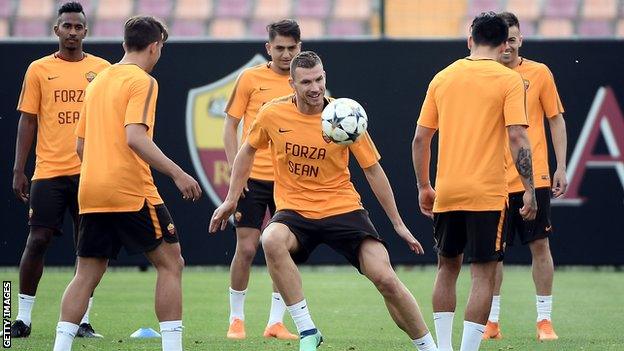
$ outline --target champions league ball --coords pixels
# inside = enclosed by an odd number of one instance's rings
[[[367,116],[362,106],[357,102],[348,98],[340,98],[330,102],[324,109],[321,115],[323,138],[327,141],[331,141],[343,145],[349,145],[356,141],[358,137],[364,133],[367,129],[368,123]]]

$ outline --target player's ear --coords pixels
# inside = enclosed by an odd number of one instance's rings
[[[294,91],[295,88],[294,81],[291,75],[288,80],[289,84]]]
[[[157,40],[156,42],[152,42],[148,47],[149,47],[149,53],[152,54],[156,53],[158,49],[159,42]]]
[[[124,50],[124,52],[128,52],[128,49],[126,43],[124,42],[126,41],[122,42],[122,46]]]
[[[270,53],[271,45],[268,41],[266,44],[265,42],[265,47],[268,55],[270,56]]]
[[[57,37],[58,35],[59,37],[58,29],[59,31],[59,26],[57,21],[57,25],[56,23],[53,27],[53,31]]]
[[[521,35],[520,33],[519,39],[519,43],[518,48],[522,47],[523,39],[522,33]]]
[[[473,44],[473,40],[472,36],[469,36],[467,40],[467,47],[470,51],[472,48]]]

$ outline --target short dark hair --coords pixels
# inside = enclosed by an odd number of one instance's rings
[[[59,8],[57,12],[59,17],[64,13],[80,13],[84,15],[86,19],[86,16],[82,6],[79,2],[74,1],[70,1],[70,2],[63,3]]]
[[[284,19],[279,21],[268,24],[266,28],[269,35],[269,41],[274,40],[277,35],[293,38],[297,43],[300,42],[301,33],[300,28],[298,24],[295,20],[291,19]]]
[[[312,68],[318,65],[322,65],[321,59],[315,52],[311,51],[303,51],[298,54],[291,60],[290,67],[290,73],[292,77],[296,68],[308,68],[306,69]]]
[[[151,16],[134,16],[127,20],[124,27],[124,40],[126,47],[130,52],[135,51],[143,51],[149,44],[159,41],[165,42],[168,37],[168,32],[166,27],[162,22]]]
[[[498,47],[506,41],[508,37],[508,27],[504,20],[494,12],[490,11],[491,12],[484,12],[475,17],[471,26],[471,33],[473,40],[476,45],[482,45],[492,47]]]
[[[504,20],[508,27],[511,27],[516,26],[520,30],[520,26],[519,21],[516,15],[510,12],[502,12],[497,15],[500,17]]]

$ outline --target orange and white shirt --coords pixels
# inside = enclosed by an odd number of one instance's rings
[[[349,146],[339,145],[323,138],[321,127],[321,114],[310,115],[301,113],[296,106],[294,95],[289,95],[272,101],[263,107],[252,125],[247,141],[253,148],[260,149],[270,147],[275,174],[274,198],[277,210],[294,210],[304,217],[312,219],[318,219],[362,209],[361,199],[350,180],[349,163],[349,152],[353,153],[362,169],[370,167],[379,162],[380,156],[368,133],[364,134]]]
[[[545,134],[544,117],[553,118],[564,111],[555,83],[553,75],[546,65],[541,63],[522,58],[520,64],[513,69],[522,75],[526,91],[528,122],[530,126],[527,130],[531,146],[535,188],[551,187],[548,162],[548,148]],[[507,165],[507,180],[509,193],[520,192],[525,190],[512,158],[509,148],[506,155]]]
[[[88,88],[81,116],[76,129],[76,135],[84,140],[83,158],[78,196],[80,213],[113,212],[130,212],[139,211],[144,205],[145,201],[152,205],[163,203],[154,183],[149,165],[137,155],[127,144],[125,127],[130,124],[145,124],[149,138],[153,138],[158,84],[155,79],[138,66],[131,64],[116,64],[101,72]]]
[[[243,128],[242,143],[246,140],[251,126],[262,106],[273,99],[293,93],[293,89],[289,84],[289,76],[276,73],[270,67],[271,62],[258,65],[247,69],[242,72],[239,77],[232,93],[225,111],[229,115],[235,118],[243,119]],[[270,181],[274,181],[274,174],[270,151],[269,149],[260,149],[256,153],[251,173],[250,178]]]
[[[94,79],[97,74],[110,65],[106,60],[86,53],[82,60],[75,62],[65,61],[56,54],[52,54],[32,62],[25,75],[17,108],[21,112],[38,116],[35,169],[32,179],[44,179],[62,176],[75,175],[80,173],[80,161],[76,153],[76,146],[74,132],[76,123],[79,119],[87,85]]]
[[[508,193],[505,178],[505,152],[508,142],[506,126],[515,125],[527,125],[525,106],[525,91],[521,75],[493,60],[485,59],[474,60],[466,58],[458,60],[437,74],[430,83],[417,124],[425,127],[438,130],[439,135],[437,172],[435,184],[436,194],[433,211],[437,213],[453,211],[478,211],[501,210],[505,207]]]

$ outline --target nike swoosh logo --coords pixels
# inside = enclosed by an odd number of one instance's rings
[[[279,128],[278,132],[279,131],[281,133],[291,132],[293,130]]]
[[[57,78],[60,76],[50,76],[49,75],[48,80],[52,80]]]
[[[305,305],[300,308],[303,309],[304,309],[308,306],[306,305]]]
[[[416,346],[423,346],[427,343],[423,342],[421,343],[420,343]]]
[[[546,232],[551,231],[552,227],[553,226],[549,226],[545,228],[545,231],[548,231]]]
[[[270,90],[272,88],[266,88],[260,87],[259,90],[262,91]]]

